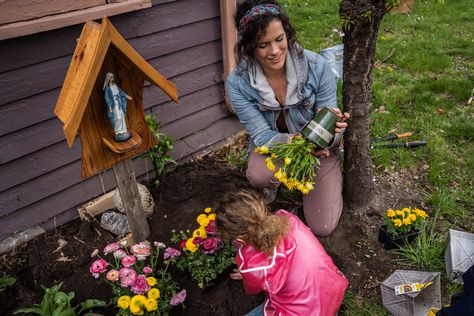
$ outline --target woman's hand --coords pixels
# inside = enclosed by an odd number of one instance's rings
[[[240,272],[239,269],[236,268],[235,270],[234,268],[232,273],[230,273],[230,278],[234,280],[242,280],[242,277]]]
[[[330,109],[339,117],[340,120],[336,123],[335,133],[339,133],[343,132],[346,127],[347,127],[347,123],[345,121],[349,119],[350,117],[349,113],[344,113],[343,115],[338,107]]]

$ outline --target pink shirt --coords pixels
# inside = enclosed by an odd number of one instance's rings
[[[236,257],[236,262],[242,275],[244,288],[247,294],[256,294],[262,291],[266,291],[267,297],[263,305],[263,315],[277,315],[332,316],[336,315],[349,282],[337,268],[320,243],[307,226],[302,223],[295,215],[283,210],[278,210],[276,215],[288,217],[290,224],[290,229],[287,235],[281,240],[270,257],[249,244],[245,244],[239,251]]]

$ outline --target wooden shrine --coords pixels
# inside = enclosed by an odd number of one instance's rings
[[[156,141],[145,123],[143,103],[143,89],[145,80],[160,87],[173,101],[178,102],[176,86],[165,78],[141,57],[126,41],[113,26],[105,16],[101,24],[93,22],[86,22],[79,39],[55,108],[55,114],[64,123],[63,128],[69,146],[71,148],[77,133],[80,137],[82,145],[82,165],[81,176],[85,178],[91,176],[124,160],[129,159],[143,152],[156,145]],[[117,142],[112,138],[113,130],[108,121],[105,109],[104,93],[103,88],[105,77],[108,72],[112,72],[122,88],[133,99],[127,101],[126,121],[132,135],[129,141],[123,142]]]
[[[178,102],[176,86],[161,75],[136,52],[117,31],[105,16],[100,24],[91,21],[85,24],[79,39],[55,108],[55,114],[64,123],[63,128],[69,146],[71,148],[77,133],[81,139],[82,149],[82,167],[81,174],[83,178],[89,177],[112,166],[132,234],[133,243],[145,240],[150,234],[143,209],[132,165],[130,159],[156,145],[157,141],[145,122],[143,102],[143,91],[145,80],[160,87],[173,101]]]

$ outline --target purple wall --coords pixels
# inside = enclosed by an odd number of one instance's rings
[[[111,170],[85,180],[80,179],[81,157],[81,146],[78,137],[71,149],[67,147],[61,123],[54,115],[53,111],[74,50],[76,41],[82,29],[82,24],[23,37],[0,41],[0,90],[2,94],[0,101],[0,240],[37,224],[47,229],[78,217],[76,207],[103,193],[103,185],[107,191],[116,186]],[[175,139],[174,158],[183,161],[216,147],[226,138],[240,131],[242,127],[235,117],[228,112],[224,103],[222,76],[223,72],[220,33],[219,1],[215,0],[154,0],[152,8],[112,17],[112,23],[137,51],[165,76],[177,85],[180,98],[179,105],[174,104],[158,87],[146,85],[144,89],[145,113],[158,115],[164,131]],[[143,179],[152,168],[152,163],[137,158],[134,162],[136,175]]]

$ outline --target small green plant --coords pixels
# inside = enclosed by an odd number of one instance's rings
[[[340,20],[339,23],[342,30],[346,31],[350,31],[351,27],[356,23],[351,19],[351,17],[343,15],[344,16],[340,16]]]
[[[158,142],[158,144],[141,156],[146,157],[150,159],[153,163],[156,172],[155,185],[159,185],[161,181],[160,180],[165,170],[166,164],[171,163],[176,164],[176,161],[167,154],[173,149],[173,139],[169,136],[160,131],[161,126],[155,119],[152,115],[146,115],[145,118],[148,127]]]
[[[233,150],[229,151],[225,157],[226,160],[228,165],[231,170],[243,170],[247,164],[248,160],[248,157],[246,149],[241,149],[243,150]]]
[[[396,237],[404,234],[409,233],[415,230],[422,230],[425,226],[426,218],[428,218],[428,214],[424,211],[417,208],[403,208],[398,210],[388,209],[384,214],[384,220],[387,230],[388,234],[392,237]]]
[[[46,316],[68,316],[83,315],[87,316],[96,315],[101,315],[94,313],[87,313],[85,312],[95,307],[100,307],[105,306],[105,302],[100,300],[93,299],[89,299],[73,307],[70,305],[75,295],[73,291],[67,294],[61,291],[62,282],[55,285],[50,288],[43,287],[45,293],[44,294],[41,304],[34,307],[26,308],[22,308],[15,311],[14,314],[21,313],[31,313]]]
[[[399,256],[395,261],[406,266],[424,271],[440,271],[444,270],[443,252],[445,247],[445,240],[432,230],[428,229],[428,225],[425,224],[415,242],[413,245],[409,244],[393,252]]]
[[[16,281],[16,279],[8,275],[6,275],[1,277],[0,278],[0,292],[1,292],[8,287],[13,285]]]
[[[369,23],[370,22],[371,24],[372,20],[373,16],[372,17],[372,12],[373,11],[369,10],[365,12],[361,15],[361,16],[367,19]]]

